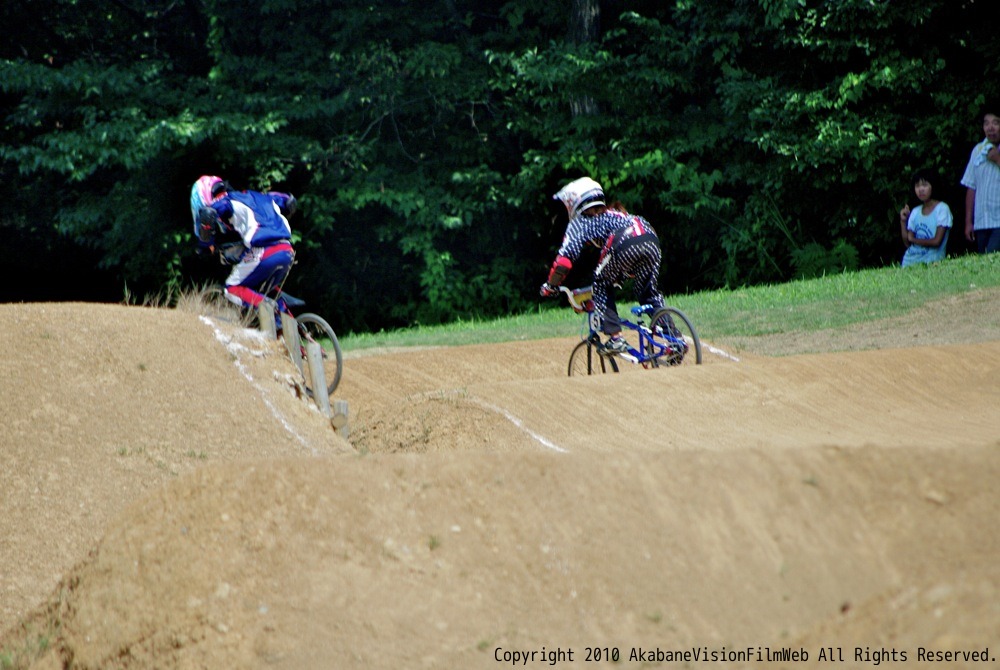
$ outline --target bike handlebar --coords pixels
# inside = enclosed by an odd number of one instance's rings
[[[571,307],[578,312],[588,312],[593,310],[592,299],[593,291],[591,286],[587,286],[572,290],[564,286],[560,286],[559,290],[564,293]]]
[[[558,286],[559,290],[565,295],[571,307],[578,312],[592,312],[594,308],[592,300],[593,298],[593,291],[592,286],[586,286],[573,290],[563,286]],[[630,308],[631,313],[636,316],[650,316],[657,310],[652,304],[644,304]]]

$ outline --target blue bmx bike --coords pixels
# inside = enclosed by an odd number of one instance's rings
[[[581,341],[572,350],[568,366],[568,376],[619,373],[619,361],[624,361],[649,369],[668,368],[686,364],[702,364],[702,349],[699,337],[689,318],[678,309],[668,306],[657,309],[650,305],[635,306],[630,310],[636,321],[622,319],[623,331],[632,331],[637,337],[637,341],[629,343],[629,353],[606,353],[601,338],[601,317],[594,312],[592,286],[572,290],[565,287],[560,287],[574,311],[584,314],[584,334]]]

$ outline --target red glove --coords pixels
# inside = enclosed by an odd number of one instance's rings
[[[552,265],[546,284],[554,289],[559,287],[572,268],[572,261],[564,256],[557,256]]]

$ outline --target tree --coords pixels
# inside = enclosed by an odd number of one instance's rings
[[[994,2],[929,0],[917,8],[873,0],[628,0],[452,0],[367,2],[319,0],[269,0],[259,3],[108,0],[57,0],[29,9],[23,2],[0,5],[3,25],[36,25],[0,44],[0,186],[6,207],[0,224],[16,241],[34,239],[45,229],[58,239],[49,249],[85,249],[133,292],[151,292],[220,274],[191,260],[187,191],[200,173],[222,174],[239,187],[281,188],[299,195],[302,214],[293,221],[299,260],[289,286],[338,323],[339,330],[369,329],[515,311],[529,306],[565,223],[550,197],[563,181],[586,174],[600,181],[608,192],[655,223],[665,247],[664,288],[670,292],[783,279],[897,261],[893,218],[913,168],[927,164],[956,179],[978,129],[977,106],[997,88],[998,47],[989,32],[997,17]]]
[[[794,276],[899,261],[889,211],[895,212],[905,197],[909,174],[922,164],[937,167],[957,182],[963,165],[970,122],[996,72],[995,42],[986,35],[997,9],[984,3],[927,2],[917,8],[896,3],[844,0],[825,2],[741,2],[730,7],[717,3],[688,3],[683,13],[687,25],[700,31],[693,40],[702,48],[699,56],[719,64],[715,82],[719,103],[731,129],[719,153],[728,157],[726,193],[738,206],[727,215],[722,241],[727,254],[724,278],[729,284],[781,280]],[[966,63],[981,63],[986,73],[965,68]]]

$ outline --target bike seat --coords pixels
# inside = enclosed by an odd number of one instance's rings
[[[296,298],[287,293],[283,291],[279,294],[289,309],[295,309],[303,307],[306,304],[304,300]]]

